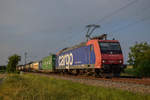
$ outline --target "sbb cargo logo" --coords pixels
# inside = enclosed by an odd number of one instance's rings
[[[68,66],[73,64],[73,56],[71,52],[70,54],[66,54],[61,56],[59,56],[59,62],[58,60],[59,66],[66,66],[64,65]]]

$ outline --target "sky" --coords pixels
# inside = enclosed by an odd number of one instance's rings
[[[108,34],[108,39],[114,38],[120,41],[121,46],[126,63],[128,57],[129,49],[132,46],[137,42],[146,42],[150,43],[150,0],[0,0],[0,65],[5,65],[8,61],[8,57],[14,54],[19,54],[22,58],[20,64],[24,64],[24,53],[27,52],[27,62],[43,59],[42,58],[49,55],[49,53],[55,53],[62,49],[66,47],[70,47],[86,40],[85,35],[87,30],[85,26],[89,24],[97,24],[101,26],[101,27],[95,30],[92,35],[94,36],[106,33]]]

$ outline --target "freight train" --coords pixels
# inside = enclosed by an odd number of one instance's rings
[[[117,40],[108,40],[105,38],[105,35],[99,37],[95,37],[86,42],[81,43],[72,47],[63,49],[57,53],[55,54],[53,54],[44,58],[39,62],[33,62],[25,65],[19,66],[18,67],[19,70],[42,71],[48,71],[53,72],[64,73],[87,74],[93,74],[96,76],[103,76],[108,75],[119,76],[121,72],[124,68],[123,63],[123,56],[119,41]]]

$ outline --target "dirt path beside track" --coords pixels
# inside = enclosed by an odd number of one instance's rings
[[[6,74],[0,74],[0,84],[1,84],[3,80],[6,76]]]

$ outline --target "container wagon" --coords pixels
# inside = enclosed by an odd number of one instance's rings
[[[53,72],[55,69],[55,63],[56,55],[54,54],[51,55],[46,57],[45,56],[42,60],[42,65],[41,70],[45,72]]]

